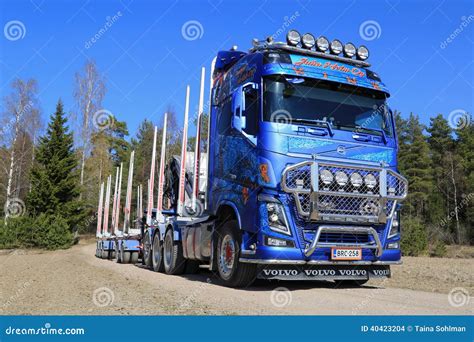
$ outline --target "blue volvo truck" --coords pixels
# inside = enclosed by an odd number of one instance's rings
[[[401,263],[400,240],[400,204],[407,195],[407,180],[397,172],[397,138],[394,116],[387,103],[389,92],[379,75],[370,69],[368,48],[298,32],[290,30],[286,42],[277,42],[271,39],[253,41],[253,47],[246,53],[235,48],[217,53],[212,69],[206,165],[202,165],[204,190],[198,191],[197,204],[189,209],[194,176],[191,169],[179,174],[186,164],[175,157],[168,166],[164,188],[168,206],[161,216],[143,230],[143,262],[155,270],[173,274],[196,271],[201,266],[217,272],[225,285],[235,287],[249,286],[255,279],[306,280],[326,280],[359,285],[374,277],[390,277],[390,266]],[[179,212],[179,186],[184,188],[185,211]]]

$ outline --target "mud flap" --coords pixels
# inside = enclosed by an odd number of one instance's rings
[[[362,265],[358,266],[352,265],[306,265],[302,266],[290,265],[280,265],[276,266],[272,265],[262,266],[257,278],[262,279],[293,280],[365,280],[369,278],[380,278],[391,277],[390,265]]]

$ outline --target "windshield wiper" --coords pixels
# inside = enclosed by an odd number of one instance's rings
[[[352,128],[356,130],[357,131],[362,131],[362,130],[370,133],[370,132],[374,133],[375,132],[380,133],[381,136],[384,143],[385,144],[389,143],[388,142],[386,134],[384,130],[382,129],[373,128],[369,128],[361,126],[355,125],[338,125],[341,127]]]
[[[308,124],[317,125],[325,125],[331,137],[334,135],[330,122],[321,120],[314,120],[298,118],[292,118],[291,121],[294,122],[304,123]]]

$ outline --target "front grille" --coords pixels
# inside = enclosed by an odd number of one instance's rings
[[[284,172],[282,180],[282,189],[288,193],[292,194],[297,208],[298,215],[305,218],[311,216],[319,221],[346,222],[382,222],[392,213],[397,201],[405,198],[407,193],[407,182],[403,177],[391,170],[381,168],[333,165],[325,163],[309,162],[305,162],[288,167]],[[338,184],[335,179],[329,184],[324,184],[319,176],[323,170],[329,170],[333,176],[338,172],[343,172],[347,175],[348,183],[342,186]],[[364,184],[355,188],[349,180],[354,173],[358,173],[363,179],[371,173],[376,180],[376,185],[370,188]],[[312,216],[312,210],[318,215]],[[311,193],[315,194],[312,199]]]

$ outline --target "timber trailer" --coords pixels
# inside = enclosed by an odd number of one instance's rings
[[[400,202],[407,198],[408,182],[397,171],[397,138],[393,114],[387,103],[389,92],[379,75],[369,69],[367,47],[314,36],[289,30],[285,42],[276,42],[270,37],[262,41],[255,39],[249,52],[238,51],[236,47],[218,53],[211,64],[207,140],[205,147],[201,134],[203,129],[205,70],[201,72],[195,151],[191,154],[187,149],[190,87],[186,91],[181,156],[166,156],[166,114],[158,174],[158,192],[156,209],[153,204],[156,147],[156,127],[153,147],[146,214],[142,221],[140,238],[144,264],[156,271],[171,274],[179,274],[205,268],[217,273],[226,286],[239,287],[250,285],[255,279],[308,280],[329,280],[358,286],[373,278],[390,276],[390,266],[401,263],[400,240]],[[107,210],[110,193],[109,177],[105,205]],[[105,236],[102,240],[115,245],[118,241]],[[109,251],[116,249],[113,245],[106,245]]]

